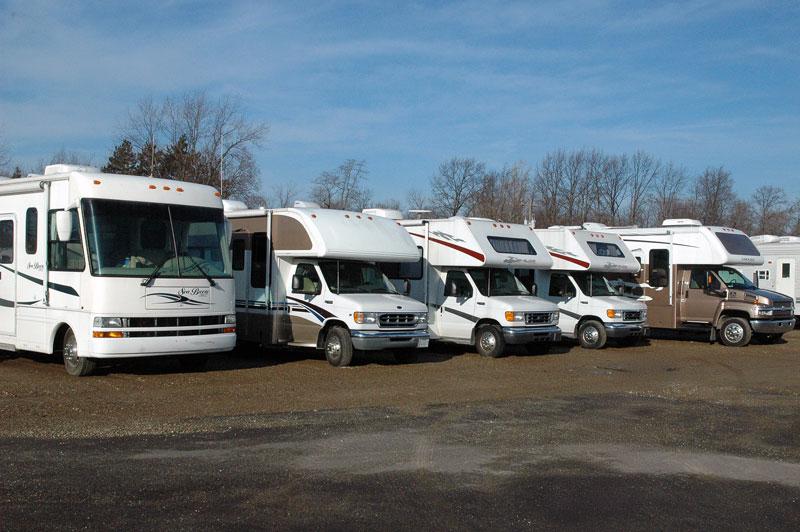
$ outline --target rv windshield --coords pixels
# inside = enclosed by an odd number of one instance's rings
[[[224,216],[222,209],[100,199],[83,199],[82,203],[92,274],[98,276],[149,277],[155,274],[160,277],[187,277],[191,278],[222,277],[231,277],[231,271],[228,246],[225,234]]]
[[[578,285],[580,289],[585,295],[590,297],[603,296],[614,296],[619,294],[610,284],[604,274],[595,272],[575,272],[571,275]]]
[[[510,271],[506,269],[494,268],[476,268],[467,270],[481,294],[485,296],[499,296],[530,295],[530,293],[524,286],[520,280]]]
[[[721,267],[714,270],[715,272],[728,288],[741,289],[756,289],[757,287],[741,273],[737,270],[729,267]]]
[[[337,294],[354,293],[364,293],[393,294],[399,293],[377,265],[367,262],[343,261],[320,261],[319,265],[330,291]]]

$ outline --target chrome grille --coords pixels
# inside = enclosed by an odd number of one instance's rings
[[[641,312],[639,311],[624,311],[623,314],[623,320],[626,321],[637,321],[641,320]]]
[[[389,314],[381,314],[379,317],[379,323],[381,327],[405,327],[415,325],[417,321],[417,317],[413,314],[409,313],[391,313]]]
[[[552,321],[552,313],[525,313],[525,323],[528,324],[546,323]]]

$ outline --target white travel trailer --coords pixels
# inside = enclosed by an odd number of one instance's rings
[[[561,315],[559,326],[564,336],[577,339],[584,348],[594,349],[603,347],[609,337],[632,343],[646,336],[649,332],[646,322],[647,307],[642,301],[621,295],[622,275],[636,273],[640,270],[640,265],[619,235],[574,227],[558,227],[545,229],[535,229],[535,233],[546,247],[553,260],[553,267],[547,270],[515,271],[522,279],[533,277],[539,296],[558,304]]]
[[[454,217],[446,219],[403,220],[399,222],[413,238],[421,256],[417,263],[402,265],[389,275],[392,279],[408,283],[409,292],[412,297],[424,303],[429,310],[428,325],[433,339],[471,345],[483,356],[496,357],[504,353],[506,345],[525,345],[530,352],[545,352],[550,342],[559,340],[562,334],[558,326],[559,313],[557,305],[533,296],[509,269],[514,267],[535,269],[550,268],[552,260],[530,226],[497,222],[485,219]]]
[[[712,340],[718,335],[723,344],[731,346],[743,346],[749,342],[753,333],[764,342],[773,342],[795,325],[793,301],[786,296],[758,288],[734,267],[763,264],[763,258],[748,236],[741,231],[727,227],[704,226],[697,220],[683,219],[664,220],[661,228],[603,228],[608,232],[619,234],[642,265],[642,270],[627,280],[633,294],[641,297],[648,305],[648,322],[651,327],[677,329],[704,328],[710,330]]]
[[[40,175],[0,182],[0,348],[62,354],[67,371],[73,375],[88,375],[95,369],[96,359],[166,355],[196,355],[180,358],[186,367],[197,367],[207,353],[231,350],[235,344],[235,316],[233,306],[233,285],[222,204],[219,194],[211,186],[142,177],[102,174],[95,168],[52,164]]]
[[[417,249],[404,230],[387,218],[346,211],[326,209],[312,206],[266,210],[229,209],[226,213],[232,224],[233,269],[236,285],[236,308],[239,321],[239,339],[266,345],[288,345],[324,349],[327,360],[334,366],[347,366],[351,361],[354,350],[403,350],[427,347],[429,338],[426,308],[418,302],[397,292],[375,263],[379,261],[393,262],[417,261]]]
[[[800,277],[797,273],[797,268],[800,263],[800,237],[792,236],[758,235],[750,238],[764,258],[764,264],[757,266],[745,266],[741,268],[742,272],[750,278],[758,287],[787,295],[795,301],[795,313],[800,305]]]

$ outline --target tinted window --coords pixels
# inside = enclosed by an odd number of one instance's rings
[[[453,292],[457,295],[454,297],[464,298],[468,298],[472,297],[472,288],[464,272],[457,270],[452,270],[447,273],[445,284],[445,296],[449,293]]]
[[[624,255],[620,248],[616,244],[603,242],[587,242],[587,243],[596,256],[622,258]]]
[[[0,222],[0,264],[9,264],[13,262],[13,220],[4,220]]]
[[[37,250],[38,222],[37,208],[28,208],[26,212],[26,236],[25,245],[27,254],[35,254]]]
[[[649,268],[649,285],[653,287],[665,287],[668,285],[669,273],[669,251],[665,249],[655,249],[650,251],[649,256],[650,261]]]
[[[788,263],[783,263],[782,266],[782,272],[781,277],[784,278],[790,278],[791,271],[790,270],[790,264]]]
[[[72,231],[68,241],[59,241],[57,236],[56,223],[56,210],[50,211],[48,234],[48,263],[51,270],[62,271],[82,271],[85,267],[85,262],[80,231],[80,226],[76,208],[69,211],[72,216]]]
[[[760,255],[757,249],[750,239],[745,234],[739,234],[716,232],[716,235],[722,243],[726,250],[731,254],[737,255],[758,256]]]
[[[266,233],[255,233],[252,238],[251,273],[251,286],[255,288],[265,288],[266,284]]]
[[[245,243],[244,239],[239,238],[232,241],[231,245],[232,255],[232,266],[233,270],[240,271],[244,270],[245,262]]]
[[[550,279],[550,285],[548,295],[554,297],[563,297],[570,298],[576,296],[575,288],[566,274],[553,274]]]
[[[500,237],[488,236],[488,240],[495,251],[499,253],[505,253],[529,255],[536,255],[536,252],[533,247],[527,239]]]
[[[379,263],[381,271],[390,279],[401,279],[418,280],[423,278],[423,267],[422,248],[418,246],[418,249],[420,256],[419,260],[415,262],[409,262],[391,263],[385,262]]]
[[[296,292],[301,293],[305,293],[312,294],[316,293],[320,285],[320,280],[315,268],[312,264],[302,263],[297,266],[294,274],[300,278],[300,289]]]

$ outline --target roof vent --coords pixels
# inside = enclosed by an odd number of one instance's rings
[[[684,218],[678,219],[667,219],[662,222],[662,226],[695,226],[699,227],[703,225],[699,220]]]
[[[320,205],[314,202],[308,201],[306,201],[296,200],[293,205],[294,208],[320,208]]]
[[[229,212],[233,211],[246,210],[248,207],[244,202],[235,200],[230,200],[224,199],[222,200],[224,212]]]
[[[401,211],[395,209],[375,208],[362,209],[362,213],[369,215],[379,216],[387,218],[394,220],[399,220],[403,219],[403,215]]]
[[[95,167],[78,165],[64,164],[54,164],[52,165],[47,165],[44,171],[44,175],[62,174],[71,172],[100,173],[99,169]]]
[[[584,222],[583,225],[583,229],[593,231],[602,231],[609,228],[608,226],[602,223],[594,222]]]

